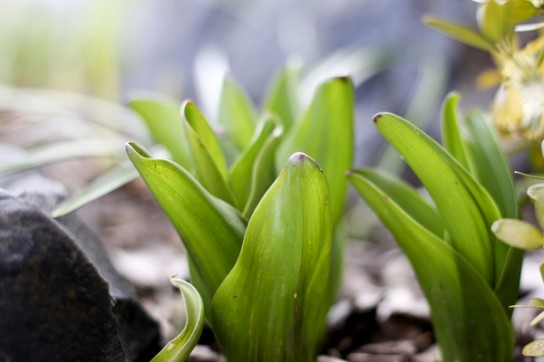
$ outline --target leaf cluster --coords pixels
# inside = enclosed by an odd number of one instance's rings
[[[513,184],[509,169],[492,129],[481,115],[471,115],[460,124],[456,109],[459,95],[451,94],[443,107],[442,146],[409,122],[392,114],[379,114],[374,121],[378,130],[399,153],[419,178],[433,202],[431,204],[413,188],[399,179],[375,169],[366,169],[352,172],[349,177],[356,189],[389,229],[409,259],[431,308],[433,323],[444,361],[510,361],[513,353],[513,333],[509,318],[508,306],[516,301],[521,263],[521,252],[500,242],[490,230],[491,224],[502,216],[517,217],[517,206]]]
[[[248,98],[234,82],[226,78],[221,99],[219,124],[227,136],[221,138],[194,103],[185,102],[175,122],[173,110],[166,123],[158,116],[163,105],[147,100],[132,101],[131,106],[145,116],[157,142],[165,146],[174,159],[155,158],[134,141],[126,146],[130,159],[177,230],[187,250],[192,283],[201,295],[206,318],[212,327],[228,359],[234,361],[314,361],[324,329],[326,313],[335,294],[338,277],[332,267],[336,249],[333,245],[334,226],[341,218],[347,186],[345,171],[351,167],[353,154],[354,92],[351,80],[344,77],[330,79],[317,88],[312,100],[300,117],[284,121],[284,117],[295,114],[291,107],[292,97],[284,98],[291,80],[284,72],[272,89],[265,103],[265,112],[258,116]],[[180,338],[179,343],[188,343]]]

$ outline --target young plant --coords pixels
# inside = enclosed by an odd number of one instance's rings
[[[435,204],[430,204],[413,188],[397,178],[372,169],[351,172],[348,177],[354,186],[391,232],[410,261],[422,289],[430,305],[433,325],[444,361],[512,361],[514,339],[508,306],[516,302],[521,264],[521,252],[499,241],[490,229],[493,222],[505,216],[517,218],[517,208],[513,183],[509,169],[491,128],[480,116],[468,117],[464,123],[467,133],[461,135],[456,109],[459,96],[453,95],[446,100],[442,128],[444,148],[422,131],[405,120],[392,114],[378,114],[374,120],[377,129],[400,154],[419,178]]]
[[[171,133],[164,132],[161,137],[169,137],[172,132],[184,137],[176,142],[162,142],[173,147],[185,147],[178,158],[185,163],[153,158],[137,143],[128,143],[127,150],[130,159],[177,230],[187,250],[191,279],[202,298],[206,317],[229,361],[311,361],[315,359],[324,330],[327,311],[335,296],[339,275],[340,242],[333,240],[334,227],[341,217],[348,182],[342,175],[351,165],[353,150],[353,85],[348,78],[335,78],[324,83],[318,88],[310,105],[300,120],[290,125],[290,132],[283,138],[281,121],[273,115],[265,113],[258,122],[248,109],[250,103],[240,91],[232,85],[228,86],[222,108],[229,116],[221,121],[234,141],[234,161],[229,165],[224,153],[225,148],[199,109],[192,102],[186,102],[182,108],[183,121],[171,124]],[[253,125],[253,135],[248,139],[245,128],[236,138],[240,125]],[[324,167],[324,173],[313,159],[300,151],[308,153]],[[276,169],[284,167],[278,177]]]
[[[324,329],[330,291],[328,282],[331,262],[332,228],[330,208],[330,196],[326,178],[317,163],[302,153],[294,154],[278,178],[263,196],[246,226],[241,214],[231,206],[213,196],[182,168],[170,161],[151,158],[133,143],[127,147],[130,157],[173,222],[184,241],[189,257],[192,280],[202,296],[207,318],[229,361],[314,361]]]

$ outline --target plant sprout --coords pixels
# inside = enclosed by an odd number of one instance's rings
[[[500,242],[490,230],[492,223],[504,216],[517,218],[517,206],[512,178],[492,129],[479,114],[468,117],[462,125],[468,132],[462,135],[455,107],[459,97],[453,94],[445,102],[442,127],[444,147],[439,145],[422,131],[405,120],[392,114],[380,114],[373,119],[377,129],[397,150],[418,177],[434,202],[430,204],[412,187],[395,177],[373,168],[350,172],[349,178],[359,193],[389,229],[410,261],[422,289],[430,305],[434,330],[445,361],[512,361],[514,339],[508,306],[516,301],[522,258],[521,252]]]

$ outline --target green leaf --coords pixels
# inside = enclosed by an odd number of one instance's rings
[[[186,313],[186,320],[185,325],[181,333],[166,345],[152,360],[152,362],[183,362],[189,357],[190,353],[197,343],[201,335],[204,323],[204,309],[203,302],[197,290],[192,285],[181,279],[172,276],[170,279],[173,285],[180,289],[184,301]]]
[[[436,57],[430,57],[418,63],[418,80],[412,92],[408,106],[404,114],[406,119],[410,119],[416,125],[420,128],[425,129],[433,119],[432,108],[427,105],[431,104],[435,104],[442,101],[443,96],[447,82],[450,77],[450,72],[443,62]],[[401,174],[405,167],[403,160],[398,157],[398,153],[389,144],[382,152],[376,164],[382,169],[397,175]]]
[[[489,236],[488,225],[481,211],[482,204],[477,203],[474,198],[476,194],[485,193],[483,189],[473,193],[468,183],[472,181],[472,186],[477,184],[458,163],[433,140],[423,132],[405,120],[392,114],[379,114],[374,120],[377,129],[404,158],[407,163],[420,179],[434,201],[450,237],[448,240],[454,249],[460,253],[482,276],[490,285],[494,285],[494,270],[493,248]],[[500,217],[497,215],[494,221]]]
[[[91,139],[79,139],[57,142],[41,146],[28,150],[10,162],[0,165],[0,176],[33,168],[57,162],[79,158],[90,157],[110,157],[121,158],[122,154],[122,148],[119,139],[112,139],[95,138]]]
[[[503,8],[502,10],[509,20],[510,24],[514,24],[522,22],[529,19],[534,16],[538,14],[538,9],[531,0],[511,0],[499,5]]]
[[[329,271],[332,231],[330,212],[330,197],[326,179],[318,165],[306,155],[298,153],[290,158],[280,176],[263,197],[249,222],[240,255],[232,271],[218,289],[212,303],[212,327],[229,361],[246,362],[254,361],[269,362],[281,361],[294,362],[315,361],[323,334],[328,305],[322,302],[327,296],[327,282]]]
[[[512,246],[522,249],[532,249],[544,246],[544,238],[541,231],[531,224],[526,222],[515,219],[501,219],[492,224],[492,230],[499,239]]]
[[[137,98],[130,101],[128,105],[131,109],[138,113],[145,122],[155,142],[161,144],[170,152],[173,160],[188,170],[192,170],[194,166],[189,147],[186,141],[185,131],[183,125],[180,114],[180,107],[177,103],[164,99]]]
[[[228,175],[226,165],[218,143],[214,133],[209,124],[197,107],[191,102],[186,102],[183,107],[183,114],[185,118],[185,132],[195,163],[195,175],[200,183],[212,194],[233,205],[235,204],[235,200],[227,180]]]
[[[245,230],[245,226],[241,216],[234,208],[221,200],[214,197],[200,185],[196,179],[187,171],[171,161],[151,158],[149,154],[138,145],[134,143],[128,143],[127,150],[129,157],[150,189],[158,203],[169,218],[180,236],[187,250],[190,260],[199,272],[199,278],[202,282],[197,288],[204,286],[206,290],[199,291],[204,300],[206,312],[211,301],[205,296],[212,296],[219,285],[230,271],[238,256]]]
[[[454,23],[431,17],[424,17],[423,21],[427,25],[432,27],[456,39],[461,42],[474,47],[490,52],[494,52],[494,45],[479,34],[473,30],[464,26]]]
[[[464,167],[469,171],[469,163],[465,152],[464,145],[459,126],[458,115],[458,106],[460,99],[460,94],[453,92],[446,97],[442,107],[442,143],[445,149]]]
[[[206,149],[221,175],[225,178],[227,175],[227,168],[224,160],[223,155],[215,134],[204,116],[195,104],[187,100],[182,106],[182,113],[184,118],[187,123],[198,136],[203,145]]]
[[[249,218],[253,212],[263,195],[273,182],[277,174],[275,168],[275,161],[276,151],[279,146],[281,139],[281,135],[278,128],[276,133],[272,134],[262,148],[255,161],[251,177],[251,191],[247,202],[243,212],[244,217]]]
[[[348,177],[359,193],[377,214],[391,232],[410,261],[423,291],[431,307],[432,321],[444,361],[511,361],[513,353],[513,345],[514,339],[511,325],[503,307],[479,272],[447,243],[422,226],[397,205],[383,190],[360,174],[352,174]]]
[[[124,163],[103,174],[84,187],[83,189],[60,203],[52,212],[51,216],[55,218],[63,216],[103,196],[132,181],[137,179],[139,175],[136,169],[128,162],[124,162]]]
[[[518,207],[514,182],[509,164],[503,152],[499,141],[491,124],[481,114],[473,113],[466,118],[464,125],[466,129],[464,140],[465,148],[473,175],[492,197],[500,211],[501,217],[518,218]],[[504,243],[492,240],[495,263],[496,292],[505,307],[515,302],[518,296],[519,282],[519,276],[521,271],[522,251],[510,247]],[[492,213],[486,213],[487,224],[491,225],[498,217]],[[482,205],[482,200],[477,202]],[[496,237],[492,234],[491,239]]]
[[[482,33],[490,42],[495,43],[502,41],[508,34],[510,28],[510,34],[513,29],[512,25],[507,18],[505,13],[503,12],[504,8],[499,5],[495,0],[490,0],[480,6],[478,10],[478,24]]]
[[[257,161],[263,154],[267,152],[267,145],[270,139],[279,137],[281,133],[281,127],[276,119],[265,115],[259,123],[254,138],[249,146],[233,166],[229,178],[229,182],[236,198],[237,202],[243,212],[245,210],[253,193],[258,189],[261,190],[260,194],[253,197],[260,199],[266,189],[271,185],[276,177],[274,163],[268,162],[268,170],[259,170],[269,177],[256,178],[254,172],[257,165]],[[262,181],[266,183],[263,185],[256,184]]]
[[[512,218],[518,218],[518,208],[514,181],[512,177],[513,173],[503,152],[500,142],[492,125],[481,113],[472,113],[465,120],[466,134],[464,138],[467,152],[472,173],[476,178],[486,189],[495,201],[500,210],[502,216]]]
[[[304,152],[317,161],[325,171],[331,191],[331,205],[333,224],[337,224],[343,214],[345,200],[347,189],[347,181],[344,173],[351,168],[354,149],[354,92],[353,85],[349,78],[339,77],[330,80],[322,84],[317,90],[307,111],[302,119],[285,138],[278,150],[276,161],[276,166],[279,170],[290,155],[296,152]]]
[[[382,190],[409,215],[415,220],[438,237],[444,237],[444,226],[439,214],[434,207],[429,204],[415,189],[394,175],[386,173],[377,169],[364,169],[355,172],[355,174],[360,175],[374,184]]]
[[[276,115],[281,122],[286,133],[290,129],[295,122],[296,116],[296,85],[300,71],[299,67],[290,66],[286,66],[279,73],[269,89],[265,99],[263,109],[264,109]]]
[[[235,142],[239,150],[243,150],[249,145],[256,126],[256,115],[250,100],[242,90],[232,79],[225,77],[220,98],[219,113],[219,122]]]

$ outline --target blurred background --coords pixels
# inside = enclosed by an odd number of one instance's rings
[[[224,73],[230,74],[248,93],[258,105],[268,84],[284,64],[298,62],[324,76],[328,71],[353,73],[357,83],[358,165],[373,163],[378,145],[370,120],[377,111],[394,112],[424,124],[435,116],[441,100],[447,91],[455,89],[465,94],[462,107],[487,106],[492,94],[474,91],[473,76],[489,65],[488,55],[467,48],[421,23],[422,14],[431,14],[474,26],[475,4],[467,0],[339,0],[334,2],[322,0],[221,0],[0,0],[0,85],[3,89],[0,105],[3,109],[14,107],[13,88],[37,88],[82,94],[122,104],[139,92],[160,93],[179,102],[186,98],[194,99],[213,121],[215,103]]]

